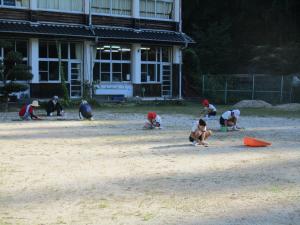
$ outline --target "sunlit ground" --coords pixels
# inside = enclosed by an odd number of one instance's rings
[[[239,132],[219,133],[217,121],[210,121],[209,126],[215,131],[208,148],[191,146],[187,139],[194,119],[192,116],[162,114],[164,130],[143,130],[144,115],[139,113],[122,114],[105,112],[98,112],[95,117],[95,121],[48,121],[26,122],[13,121],[15,114],[10,114],[0,124],[0,224],[96,224],[156,224],[179,224],[196,225],[201,224],[226,225],[285,224],[300,225],[300,119],[242,117],[240,123],[246,130]],[[254,136],[272,142],[272,146],[265,148],[248,148],[243,146],[243,136]],[[67,118],[75,119],[77,114],[70,113]]]

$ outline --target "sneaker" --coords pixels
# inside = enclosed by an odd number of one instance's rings
[[[197,146],[199,145],[197,141],[194,141],[193,140],[192,145]]]

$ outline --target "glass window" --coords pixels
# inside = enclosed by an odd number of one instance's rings
[[[60,80],[59,79],[59,63],[57,62],[49,62],[49,80],[56,81]]]
[[[27,50],[27,42],[25,41],[16,41],[16,51],[21,53],[23,57],[23,58],[27,58],[27,53],[28,55]]]
[[[46,58],[48,57],[47,48],[47,42],[39,42],[39,58]]]
[[[132,5],[132,0],[92,0],[91,9],[92,7],[92,12],[106,14],[122,15],[129,16],[131,15]]]
[[[125,81],[130,81],[131,79],[131,72],[130,68],[131,64],[127,63],[123,63],[122,66],[122,80]]]
[[[61,46],[61,58],[64,59],[68,59],[68,43],[62,43]]]
[[[74,59],[79,66],[82,60],[82,43],[64,42],[39,41],[39,61],[40,70],[39,68],[40,76],[40,81],[60,81],[60,76],[64,76],[65,81],[68,81],[72,71],[69,70],[71,63],[74,63]],[[60,59],[58,52],[59,48],[61,52]],[[61,64],[58,62],[61,61]]]
[[[130,46],[122,45],[104,45],[95,47],[94,56],[94,60],[93,77],[95,81],[99,79],[104,82],[118,82],[129,81],[131,80],[130,71],[131,50]],[[100,64],[100,71],[96,68],[99,62]],[[100,58],[98,53],[96,52],[100,52]]]
[[[70,46],[70,56],[71,54],[70,58],[73,59],[81,59],[82,57],[82,45],[79,43],[71,43]]]
[[[143,46],[141,48],[142,53],[141,58],[142,64],[141,68],[142,72],[141,76],[141,82],[161,82],[162,70],[163,69],[161,69],[163,65],[170,65],[171,63],[171,49],[167,47],[144,46]]]
[[[93,72],[93,80],[95,81],[100,80],[100,63],[94,63]]]
[[[172,0],[140,0],[140,13],[141,17],[157,18],[166,19],[172,19],[173,17],[173,9],[174,1]]]
[[[55,42],[48,42],[48,58],[58,58],[58,48]]]
[[[67,81],[68,81],[68,62],[64,62],[66,61],[62,62],[61,63],[61,67],[62,65],[61,72],[64,77],[64,80]]]
[[[29,0],[3,0],[3,3],[2,4],[5,6],[20,7],[29,7]],[[1,3],[1,0],[0,2]]]
[[[39,64],[39,70],[40,80],[43,81],[47,81],[48,79],[48,62],[42,61],[40,61]]]
[[[82,12],[83,10],[83,1],[85,0],[38,0],[38,8],[41,9],[46,9],[64,11],[69,11]]]

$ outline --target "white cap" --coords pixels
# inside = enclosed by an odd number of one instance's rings
[[[39,107],[39,104],[37,100],[34,100],[31,105],[34,107]]]
[[[82,103],[83,104],[87,104],[88,102],[86,100],[82,100],[81,104]]]

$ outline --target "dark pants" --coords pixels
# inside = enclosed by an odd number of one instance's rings
[[[216,111],[212,111],[208,113],[208,117],[212,116],[216,116]]]
[[[192,142],[197,140],[195,139],[191,136],[189,136],[189,141]],[[199,138],[200,141],[203,141],[203,133]]]
[[[47,116],[50,116],[50,112],[51,113],[56,111],[57,112],[57,116],[61,116],[62,106],[58,103],[55,104],[55,106],[51,100],[51,102],[49,101],[47,105],[47,110],[46,108],[47,114]]]

